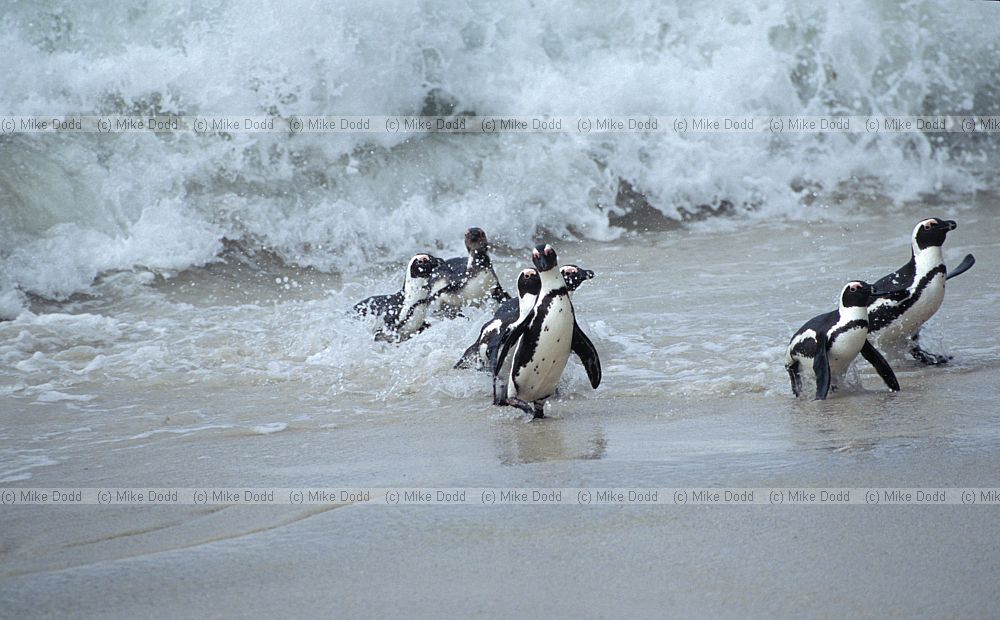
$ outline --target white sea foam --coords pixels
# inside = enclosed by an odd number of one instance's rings
[[[267,435],[283,431],[288,428],[288,424],[281,422],[276,422],[272,423],[268,423],[254,426],[251,430],[257,434]]]
[[[37,402],[46,403],[65,401],[73,401],[86,402],[94,399],[94,396],[88,395],[73,395],[60,392],[52,389],[41,394],[37,398]]]
[[[909,3],[852,1],[829,5],[759,2],[692,8],[653,2],[643,5],[488,3],[346,4],[333,10],[308,2],[265,4],[232,0],[181,10],[140,2],[99,8],[26,3],[7,10],[0,33],[4,79],[0,112],[23,114],[405,114],[467,112],[481,114],[878,114],[988,113],[997,97],[996,8],[988,4]],[[358,268],[373,259],[397,261],[439,243],[453,249],[466,225],[487,225],[495,240],[519,248],[540,231],[605,240],[621,233],[607,221],[623,179],[669,219],[725,200],[752,217],[805,219],[844,216],[836,192],[881,194],[898,203],[928,192],[975,189],[980,142],[915,134],[881,135],[654,134],[470,136],[365,134],[103,135],[17,135],[0,140],[0,317],[19,315],[29,293],[59,299],[88,288],[99,274],[139,266],[163,273],[203,264],[218,256],[224,238],[269,248],[287,261],[340,271]]]

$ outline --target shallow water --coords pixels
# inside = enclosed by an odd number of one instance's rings
[[[489,309],[470,309],[460,319],[433,318],[433,328],[400,345],[373,342],[368,324],[351,316],[348,308],[362,296],[394,287],[398,268],[388,264],[381,274],[345,274],[340,277],[282,267],[263,274],[219,265],[149,282],[150,274],[126,272],[109,275],[96,288],[97,295],[37,310],[0,325],[1,388],[10,407],[25,414],[14,416],[1,471],[6,482],[32,478],[30,462],[51,464],[64,450],[91,445],[271,429],[283,424],[300,429],[432,419],[438,409],[460,407],[487,419],[518,417],[490,406],[488,376],[450,368],[489,315]],[[665,233],[640,234],[618,243],[557,243],[563,262],[576,262],[598,273],[574,295],[579,320],[598,345],[604,369],[604,384],[592,392],[578,363],[569,364],[559,397],[548,406],[552,417],[572,416],[577,406],[597,407],[611,414],[630,400],[661,403],[664,415],[678,415],[688,403],[731,399],[736,409],[748,398],[759,398],[783,409],[808,406],[791,400],[782,362],[787,339],[807,318],[833,308],[841,285],[852,278],[872,280],[906,262],[910,223],[930,213],[912,211],[848,222],[810,224],[736,222]],[[1000,357],[1000,345],[981,338],[1000,322],[995,308],[1000,294],[986,284],[996,275],[990,213],[942,210],[961,223],[945,245],[946,261],[955,264],[969,251],[979,259],[973,270],[950,283],[945,304],[923,332],[928,347],[956,357],[947,369],[925,369],[906,359],[894,361],[903,389],[898,401],[936,377],[993,366]],[[849,376],[850,385],[837,400],[863,407],[884,397],[880,379],[861,362]],[[507,286],[527,261],[502,255],[497,269]]]

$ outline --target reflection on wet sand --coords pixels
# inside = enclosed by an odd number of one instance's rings
[[[890,446],[909,445],[912,441],[934,437],[946,437],[955,431],[953,412],[946,407],[933,406],[927,407],[927,399],[936,400],[935,396],[912,389],[907,393],[878,393],[854,387],[825,402],[801,400],[791,401],[788,410],[790,425],[790,438],[803,449],[817,449],[835,452],[867,452]]]
[[[607,448],[607,442],[603,427],[598,425],[570,426],[552,418],[527,422],[515,421],[498,426],[494,435],[499,462],[504,465],[509,465],[555,461],[594,460],[604,458]]]

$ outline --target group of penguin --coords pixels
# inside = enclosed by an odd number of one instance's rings
[[[462,355],[455,367],[487,370],[493,375],[493,401],[496,405],[516,407],[538,418],[544,417],[544,401],[554,394],[571,352],[577,354],[585,368],[592,386],[596,389],[601,381],[600,359],[595,347],[577,323],[570,294],[585,281],[594,277],[594,272],[574,265],[559,266],[555,249],[547,244],[535,246],[531,256],[534,268],[521,271],[517,280],[518,298],[512,298],[504,291],[492,266],[486,233],[481,228],[470,228],[464,233],[468,256],[444,260],[424,252],[410,258],[404,276],[403,289],[395,294],[370,296],[353,307],[360,316],[375,315],[379,321],[375,339],[398,342],[405,340],[429,327],[426,318],[434,302],[445,315],[456,316],[465,304],[478,305],[488,298],[500,303],[492,319],[482,326],[479,337]],[[498,387],[498,376],[504,379]]]
[[[555,250],[550,244],[537,245],[530,254],[534,268],[524,269],[517,278],[517,298],[510,298],[501,285],[490,260],[487,235],[481,228],[469,228],[464,235],[468,256],[443,259],[424,252],[410,258],[404,274],[403,289],[394,294],[370,296],[353,307],[357,315],[377,317],[376,340],[402,342],[429,327],[426,319],[433,306],[446,316],[455,317],[466,304],[477,305],[489,299],[499,304],[492,319],[481,327],[478,339],[465,350],[455,367],[484,369],[493,375],[493,404],[518,408],[538,418],[544,417],[544,402],[554,394],[571,352],[580,358],[594,389],[601,383],[601,363],[594,345],[578,325],[570,294],[595,273],[572,264],[559,267]],[[957,227],[956,222],[934,217],[920,221],[913,230],[911,258],[903,267],[871,284],[858,280],[847,283],[841,291],[839,308],[808,320],[792,337],[787,347],[785,365],[796,398],[802,391],[801,366],[810,365],[816,377],[816,400],[825,399],[838,385],[858,353],[873,366],[892,392],[901,389],[890,365],[868,338],[879,334],[881,344],[898,350],[904,348],[917,360],[930,365],[945,363],[951,358],[926,352],[919,344],[919,329],[939,308],[943,300],[946,280],[965,272],[976,262],[970,253],[954,271],[946,272],[941,249],[947,234]]]
[[[891,367],[883,356],[868,339],[869,335],[878,334],[880,345],[899,351],[907,347],[910,355],[924,364],[933,365],[946,363],[951,358],[926,352],[919,344],[919,331],[923,324],[932,317],[942,304],[946,280],[966,272],[976,261],[969,253],[956,269],[948,273],[943,260],[942,247],[948,233],[958,227],[954,221],[937,218],[930,218],[918,222],[911,235],[911,258],[904,266],[871,284],[859,280],[847,283],[842,290],[838,309],[815,317],[804,324],[791,338],[786,353],[785,367],[789,375],[793,393],[798,397],[802,389],[800,370],[803,364],[811,365],[816,379],[815,400],[824,400],[831,389],[836,389],[851,363],[859,353],[872,365],[890,390],[899,392],[900,386]]]

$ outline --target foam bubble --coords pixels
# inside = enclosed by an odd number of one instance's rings
[[[288,428],[288,423],[276,422],[274,423],[268,423],[254,426],[251,430],[257,434],[267,435],[283,431]]]
[[[755,2],[690,9],[651,1],[612,10],[603,5],[545,6],[523,0],[502,5],[357,5],[329,11],[308,1],[275,4],[232,0],[180,10],[138,1],[101,9],[21,3],[5,14],[0,32],[5,80],[0,109],[17,114],[451,114],[954,114],[991,113],[996,99],[995,8],[984,2],[945,12],[937,1],[917,1],[901,12],[896,3],[854,0],[834,6]],[[895,134],[683,134],[661,131],[644,134],[530,134],[494,136],[361,134],[103,135],[19,135],[0,139],[0,318],[14,318],[25,303],[24,292],[60,300],[90,288],[96,277],[118,270],[180,271],[215,259],[229,239],[251,248],[265,247],[287,262],[338,271],[357,270],[375,261],[398,261],[429,247],[457,248],[465,226],[480,225],[497,241],[519,249],[539,234],[607,240],[623,234],[608,215],[623,216],[623,181],[650,206],[646,215],[675,221],[710,212],[802,220],[849,217],[858,196],[881,196],[898,205],[925,193],[971,192],[986,183],[977,171],[992,170],[989,142],[955,135]],[[631,227],[632,216],[614,221]]]

